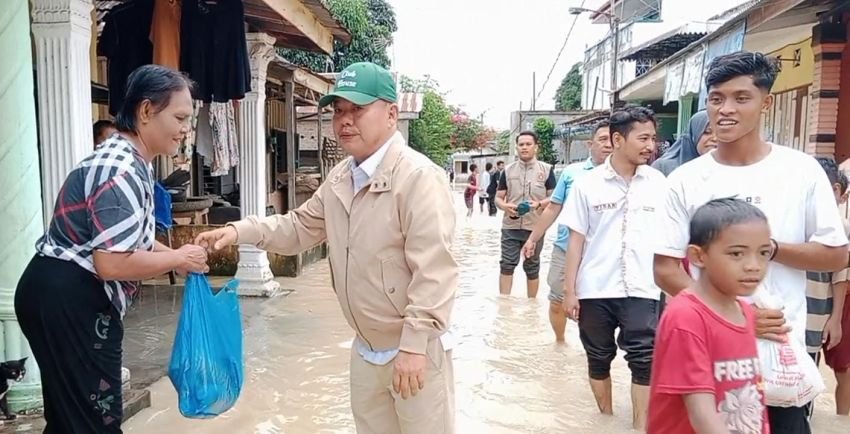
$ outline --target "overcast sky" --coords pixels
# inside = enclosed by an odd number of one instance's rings
[[[532,90],[532,74],[536,72],[539,92],[574,19],[567,9],[582,4],[581,0],[389,0],[395,9],[399,29],[389,53],[393,61],[392,70],[417,78],[429,74],[438,81],[450,104],[460,106],[473,117],[485,112],[485,123],[498,129],[510,128],[510,112],[517,110],[521,101],[524,109],[530,109]],[[591,24],[588,13],[580,16],[550,79],[537,102],[537,109],[554,109],[554,92],[573,63],[583,60],[584,48],[597,42],[606,34],[607,24]],[[585,7],[595,9],[606,0],[585,0]]]

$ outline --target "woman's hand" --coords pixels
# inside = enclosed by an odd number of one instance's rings
[[[186,244],[175,250],[173,252],[177,258],[178,263],[174,270],[181,274],[186,274],[190,272],[206,274],[209,270],[207,263],[208,256],[205,248],[194,244]]]

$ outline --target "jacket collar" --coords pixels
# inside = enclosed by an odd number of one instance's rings
[[[392,174],[400,159],[403,150],[406,145],[406,141],[400,132],[396,131],[387,144],[387,148],[381,161],[371,178],[371,183],[369,191],[377,193],[390,191],[392,187]]]
[[[392,187],[392,172],[400,159],[403,149],[406,145],[405,140],[400,132],[396,132],[389,140],[386,145],[385,153],[375,169],[370,181],[369,192],[377,193],[390,191]],[[338,172],[330,179],[331,189],[342,203],[348,214],[350,214],[352,202],[354,198],[353,183],[352,177],[353,157],[349,156]]]

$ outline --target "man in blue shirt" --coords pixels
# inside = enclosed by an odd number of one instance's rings
[[[605,161],[613,150],[610,140],[609,122],[605,120],[596,125],[592,138],[588,145],[590,156],[586,161],[575,163],[568,166],[562,172],[549,204],[536,224],[523,249],[523,253],[525,257],[533,256],[537,245],[541,241],[549,227],[557,220],[574,181]],[[565,259],[569,233],[569,229],[565,226],[559,224],[557,239],[554,244],[547,282],[550,287],[549,301],[550,300],[549,318],[558,343],[565,343],[566,316],[561,306],[564,295],[563,283]]]

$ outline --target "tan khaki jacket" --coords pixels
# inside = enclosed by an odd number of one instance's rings
[[[286,214],[259,218],[252,216],[233,224],[237,231],[239,244],[251,244],[265,250],[291,256],[327,240],[333,286],[345,317],[349,324],[373,351],[396,349],[424,355],[429,341],[442,335],[448,328],[458,281],[458,267],[451,251],[455,226],[455,215],[452,197],[444,171],[423,155],[408,147],[400,133],[395,133],[387,151],[367,187],[354,195],[350,156],[331,170],[326,180],[306,203]]]

